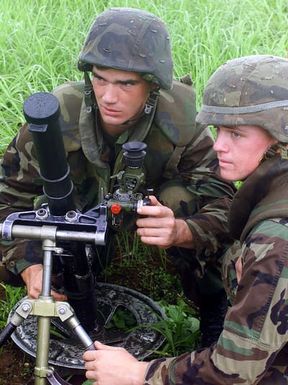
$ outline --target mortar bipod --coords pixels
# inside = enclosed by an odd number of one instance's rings
[[[92,341],[97,340],[109,345],[123,347],[138,359],[143,360],[162,345],[165,339],[152,325],[165,318],[165,314],[159,305],[143,294],[128,288],[111,284],[97,282],[93,294],[96,299],[97,311],[97,317],[96,322],[100,330],[94,330],[87,335],[74,315],[73,310],[67,302],[54,302],[50,295],[50,287],[52,264],[51,253],[61,253],[61,249],[55,246],[55,237],[58,241],[76,239],[85,242],[95,242],[96,235],[90,232],[82,231],[70,231],[52,228],[51,224],[43,226],[32,226],[15,224],[11,225],[11,238],[19,238],[45,240],[42,245],[44,256],[43,286],[41,295],[38,300],[28,300],[24,298],[15,305],[9,315],[9,323],[2,333],[3,339],[8,338],[12,333],[12,340],[26,353],[36,358],[36,385],[46,385],[45,377],[50,384],[61,385],[59,377],[52,367],[59,368],[61,375],[84,371],[84,363],[82,357],[84,348],[93,348]],[[129,330],[111,328],[114,317],[117,321],[118,314],[123,312],[127,315],[129,322]],[[40,356],[43,340],[46,350],[49,344],[49,353],[44,357]],[[131,326],[131,319],[137,323]],[[50,331],[50,319],[52,324],[52,330]],[[44,367],[45,371],[37,369]],[[66,381],[61,383],[67,385]]]
[[[43,239],[42,243],[43,255],[43,267],[42,290],[38,299],[33,300],[28,298],[23,301],[17,309],[0,335],[0,346],[7,340],[14,331],[28,316],[33,315],[37,317],[38,330],[37,337],[36,363],[34,371],[35,377],[35,385],[46,385],[47,381],[52,385],[70,385],[56,373],[53,368],[48,366],[49,343],[50,337],[50,323],[52,317],[57,317],[69,327],[79,339],[86,349],[94,350],[93,342],[81,325],[70,305],[66,302],[62,302],[54,301],[51,295],[51,276],[53,259],[52,254],[62,251],[56,245],[56,238],[57,228],[53,226],[43,226],[34,228],[30,227],[35,238]],[[14,237],[26,237],[27,226],[15,225],[12,231]]]

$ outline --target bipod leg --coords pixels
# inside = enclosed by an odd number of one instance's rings
[[[47,385],[47,380],[52,369],[48,365],[48,361],[50,337],[50,329],[51,317],[55,317],[55,302],[51,295],[51,284],[52,266],[53,262],[52,257],[53,253],[61,252],[56,246],[56,227],[43,226],[44,231],[46,231],[45,236],[46,236],[42,243],[43,255],[43,264],[42,287],[41,294],[34,304],[33,314],[37,316],[38,333],[37,334],[36,364],[34,369],[35,379],[35,385]]]
[[[31,314],[34,300],[30,300],[28,299],[21,303],[20,305],[16,310],[12,317],[7,324],[0,334],[0,347],[5,343],[15,330],[18,326],[20,326],[23,321]]]
[[[95,350],[93,342],[80,323],[78,319],[74,314],[72,307],[66,302],[55,301],[51,298],[44,298],[40,296],[38,300],[34,300],[31,314],[38,316],[37,350],[36,348],[36,364],[34,369],[35,379],[35,385],[46,385],[47,381],[52,385],[68,385],[70,384],[59,376],[54,369],[48,366],[49,354],[50,328],[51,317],[59,317],[62,322],[66,323],[69,328],[76,334],[81,342],[87,350]]]
[[[95,348],[93,342],[90,337],[80,323],[74,312],[73,308],[66,302],[56,302],[56,309],[58,316],[62,322],[66,324],[70,329],[73,333],[74,332],[80,341],[84,346],[86,350],[95,350]]]
[[[58,375],[54,370],[54,369],[48,366],[49,354],[50,330],[51,317],[58,317],[70,327],[79,338],[87,350],[88,349],[93,349],[93,342],[80,324],[71,306],[66,302],[62,302],[54,301],[51,294],[52,254],[53,253],[61,253],[62,249],[56,247],[55,237],[56,233],[56,228],[48,228],[46,229],[47,239],[43,240],[42,248],[44,253],[43,265],[42,291],[39,298],[34,302],[33,310],[33,314],[38,316],[38,331],[37,338],[36,361],[36,365],[34,370],[35,378],[35,385],[46,385],[47,381],[52,385],[61,384],[65,385],[69,384]]]

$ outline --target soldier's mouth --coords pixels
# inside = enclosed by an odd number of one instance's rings
[[[221,160],[223,159],[218,159],[220,168],[222,166],[228,165],[232,165],[232,162],[231,161]]]
[[[105,106],[101,105],[101,108],[104,114],[105,113],[107,115],[116,115],[120,113],[121,113],[121,111],[109,108]]]

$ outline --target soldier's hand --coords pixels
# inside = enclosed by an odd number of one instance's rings
[[[85,362],[86,378],[90,380],[95,380],[94,384],[109,385],[113,384],[122,385],[144,385],[145,374],[148,364],[147,362],[140,362],[129,353],[124,348],[107,346],[99,342],[95,342],[96,351],[88,351],[84,353],[83,358]]]
[[[142,242],[146,244],[155,245],[162,248],[167,248],[173,246],[179,246],[188,248],[193,247],[193,241],[192,234],[187,224],[184,220],[175,218],[173,211],[169,208],[163,205],[157,200],[155,196],[150,196],[151,205],[139,207],[137,213],[142,216],[136,220],[136,224],[138,228],[137,233],[140,237]]]
[[[136,233],[140,236],[143,243],[154,245],[164,248],[170,247],[174,242],[176,221],[174,215],[173,211],[169,208],[161,204],[154,196],[150,196],[151,205],[145,206],[138,208],[137,212],[142,217],[137,219],[136,224],[138,228]]]
[[[29,298],[33,299],[37,299],[41,293],[42,285],[43,265],[41,264],[35,264],[37,265],[32,265],[28,267],[24,270],[22,271],[21,276],[26,286],[27,290],[27,294]],[[51,293],[55,300],[60,301],[64,301],[68,298],[64,295],[56,292],[52,290]]]

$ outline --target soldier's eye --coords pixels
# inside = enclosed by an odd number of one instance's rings
[[[105,82],[107,81],[100,76],[94,73],[93,74],[93,79],[91,79],[97,82],[98,83],[103,84],[107,83]]]
[[[237,131],[232,131],[231,134],[232,138],[237,138],[241,137],[241,134]]]
[[[121,86],[124,88],[131,88],[137,84],[138,83],[132,80],[128,80],[130,81],[125,81],[121,82]]]

